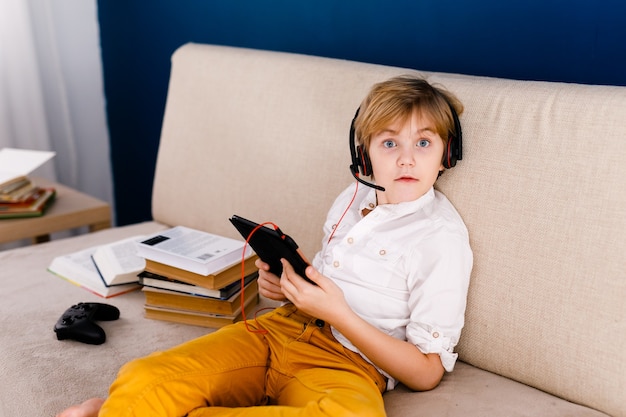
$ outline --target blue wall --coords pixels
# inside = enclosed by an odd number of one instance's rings
[[[170,56],[177,47],[189,41],[302,53],[434,71],[452,72],[510,78],[615,85],[626,85],[626,3],[622,0],[595,1],[573,0],[478,0],[474,1],[444,0],[316,0],[98,0],[108,120],[111,138],[112,160],[118,225],[150,219],[150,200],[153,175],[170,69]]]

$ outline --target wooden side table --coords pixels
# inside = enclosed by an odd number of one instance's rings
[[[93,197],[63,185],[42,179],[33,179],[37,184],[43,187],[54,187],[57,193],[56,199],[43,216],[39,217],[12,219],[0,219],[0,243],[4,243],[27,238],[32,238],[34,243],[49,241],[51,233],[87,226],[90,232],[111,227],[111,207],[105,202]]]

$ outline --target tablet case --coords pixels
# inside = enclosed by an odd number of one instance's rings
[[[289,236],[285,234],[277,226],[276,229],[263,226],[259,226],[259,224],[236,215],[233,215],[229,220],[253,249],[259,257],[262,260],[270,266],[270,271],[279,277],[282,275],[282,269],[281,258],[288,260],[293,267],[296,273],[308,281],[314,283],[305,276],[305,270],[309,263],[303,258],[298,250],[298,246],[294,240]]]

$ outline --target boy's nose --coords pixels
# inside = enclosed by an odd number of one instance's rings
[[[407,165],[412,166],[415,164],[415,159],[412,150],[406,149],[400,153],[398,162],[400,166],[403,166]]]

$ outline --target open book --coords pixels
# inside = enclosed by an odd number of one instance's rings
[[[143,236],[124,239],[110,244],[97,247],[92,254],[92,258],[103,282],[107,287],[131,283],[135,283],[139,281],[138,274],[144,270],[145,266],[145,259],[137,255],[137,242],[145,237]]]
[[[102,279],[93,261],[92,257],[97,247],[91,247],[80,251],[56,257],[52,261],[48,268],[49,271],[71,283],[87,290],[103,298],[108,298],[138,289],[140,288],[139,282],[121,285],[107,286]]]

